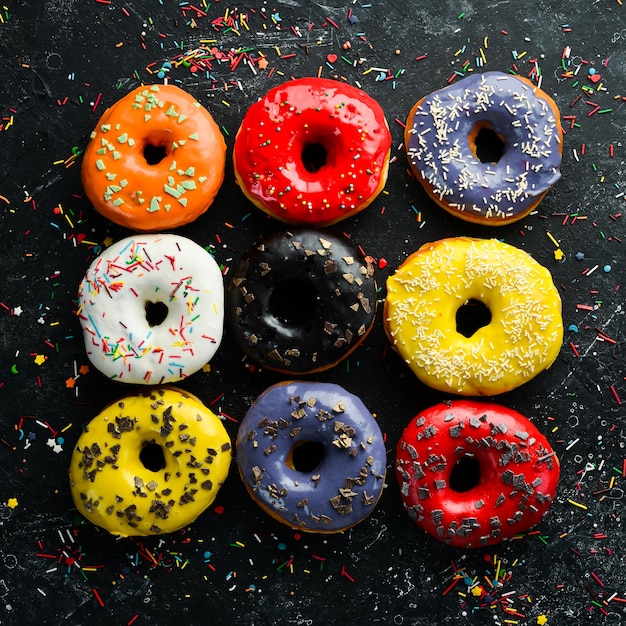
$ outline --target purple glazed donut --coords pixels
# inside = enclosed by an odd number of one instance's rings
[[[530,213],[559,179],[563,140],[559,111],[553,99],[526,78],[492,71],[468,76],[419,100],[409,113],[405,133],[405,142],[411,168],[433,200],[450,213],[466,221],[497,226],[521,219]]]
[[[270,387],[257,398],[244,417],[237,435],[237,461],[240,474],[249,493],[264,511],[279,521],[297,530],[318,533],[331,533],[343,531],[362,521],[375,507],[384,486],[386,470],[386,451],[381,431],[377,423],[360,399],[335,384],[325,383],[287,381]]]

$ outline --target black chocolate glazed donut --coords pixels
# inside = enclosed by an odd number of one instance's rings
[[[276,233],[257,242],[243,256],[228,287],[226,313],[230,330],[241,349],[252,359],[268,369],[293,374],[306,374],[326,370],[347,357],[363,340],[371,328],[375,317],[377,289],[373,266],[352,243],[329,232],[310,229],[292,229]]]

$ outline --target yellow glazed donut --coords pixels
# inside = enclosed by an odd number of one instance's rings
[[[440,391],[472,396],[500,394],[514,389],[551,365],[559,353],[563,337],[560,297],[548,270],[523,251],[499,241],[457,237],[426,244],[408,258],[387,281],[387,295],[384,308],[384,326],[390,342],[422,382]]]
[[[69,473],[72,496],[78,511],[95,524],[118,536],[163,534],[175,531],[193,522],[214,500],[228,473],[232,455],[230,439],[220,419],[196,397],[179,389],[160,387],[126,396],[110,404],[88,424],[78,441],[72,456]]]

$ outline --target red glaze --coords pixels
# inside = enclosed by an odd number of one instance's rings
[[[554,499],[560,471],[559,462],[548,441],[528,419],[516,412],[496,404],[459,400],[434,406],[419,413],[406,428],[396,448],[396,472],[405,509],[421,528],[439,540],[457,547],[471,548],[494,544],[527,530],[539,522]],[[453,474],[453,467],[464,458]],[[457,480],[466,481],[460,486]]]
[[[233,157],[236,179],[247,197],[258,207],[277,219],[290,224],[330,225],[357,213],[370,204],[386,184],[390,153],[391,137],[382,108],[375,100],[357,88],[334,80],[318,78],[305,78],[291,81],[270,90],[262,99],[251,106],[244,117],[236,138]]]

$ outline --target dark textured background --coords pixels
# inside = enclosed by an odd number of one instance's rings
[[[226,2],[192,2],[155,0],[1,0],[0,11],[0,233],[0,624],[231,624],[447,624],[613,624],[622,623],[626,614],[623,560],[626,556],[623,517],[626,382],[624,368],[623,239],[626,72],[626,21],[621,1],[532,2],[333,0],[314,6],[302,0]],[[539,527],[526,537],[487,549],[468,551],[448,548],[424,535],[403,513],[392,469],[394,444],[412,415],[444,398],[421,385],[386,345],[380,312],[372,334],[347,362],[317,377],[338,383],[360,396],[386,432],[389,457],[388,487],[372,516],[349,532],[326,537],[299,535],[265,517],[247,496],[234,467],[216,502],[187,532],[140,540],[117,540],[80,520],[72,504],[66,476],[72,449],[81,429],[106,403],[130,391],[96,373],[80,374],[87,362],[73,308],[78,282],[102,244],[130,234],[98,217],[82,195],[79,152],[104,109],[137,84],[160,82],[154,71],[183,52],[195,50],[203,39],[224,56],[208,74],[181,65],[170,70],[169,79],[192,93],[209,109],[225,132],[230,156],[235,133],[246,108],[269,88],[291,77],[321,74],[359,85],[383,105],[393,134],[393,158],[386,190],[365,212],[332,228],[348,234],[378,261],[382,300],[386,277],[420,244],[449,235],[495,236],[524,249],[551,270],[564,302],[566,336],[558,361],[547,373],[496,400],[527,415],[548,437],[563,462],[557,500]],[[453,72],[479,71],[483,50],[484,69],[530,73],[535,58],[546,89],[566,116],[562,178],[531,217],[500,229],[467,225],[435,207],[408,174],[400,125],[417,99],[446,84]],[[212,249],[228,271],[255,238],[280,227],[248,203],[237,188],[229,162],[225,182],[213,207],[195,223],[177,231]],[[194,374],[182,386],[214,405],[234,440],[238,421],[256,396],[282,376],[248,368],[228,336],[207,373]],[[242,50],[252,58],[267,54],[268,67],[255,75],[243,60],[232,72],[230,63]],[[246,15],[248,28],[230,29],[227,17]],[[549,231],[559,243],[566,259],[557,263]],[[592,84],[587,71],[593,65],[602,79]],[[562,55],[569,46],[565,68],[579,75],[564,77]],[[327,54],[339,57],[331,66]]]

